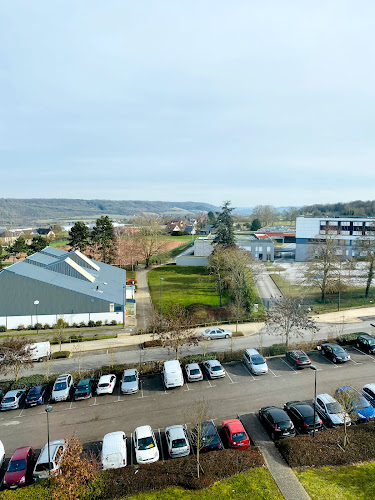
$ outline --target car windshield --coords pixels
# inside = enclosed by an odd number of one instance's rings
[[[97,386],[102,387],[108,387],[109,385],[109,383],[101,383]]]
[[[327,409],[330,414],[338,414],[342,413],[342,409],[340,405],[336,402],[331,402],[333,403],[327,403]]]
[[[190,374],[193,375],[198,375],[200,374],[200,370],[198,369],[192,369],[191,371],[190,369]]]
[[[215,371],[221,371],[222,369],[223,368],[219,365],[216,365],[210,368],[212,369],[210,370]]]
[[[359,402],[356,406],[357,409],[362,409],[367,408],[371,406],[369,402],[364,398],[361,398]]]
[[[262,356],[260,355],[253,355],[255,356],[251,356],[251,360],[254,365],[257,365],[264,364],[264,360]]]
[[[2,402],[5,403],[10,403],[15,401],[15,397],[5,397]]]
[[[22,460],[14,460],[10,462],[7,471],[10,472],[15,472],[23,470],[27,469],[26,468],[26,460],[24,459],[20,459]]]
[[[277,425],[279,429],[286,429],[290,428],[290,421],[279,421],[281,422],[277,422]]]
[[[124,376],[124,377],[123,381],[126,382],[131,382],[136,381],[136,376],[134,375],[127,375],[129,376]]]
[[[314,423],[314,417],[312,416],[308,416],[304,417],[304,422],[309,425],[313,425]],[[318,415],[316,415],[315,418],[315,422],[318,423],[320,422],[320,419]]]
[[[186,445],[186,440],[184,438],[180,438],[172,441],[172,448],[178,448],[185,447]]]
[[[42,462],[38,464],[37,464],[35,468],[35,471],[38,472],[48,472],[49,470],[48,462]],[[52,470],[54,469],[54,465],[53,462],[50,462],[50,470]]]
[[[155,444],[151,435],[147,437],[139,439],[138,444],[138,449],[141,450],[146,450],[155,447]]]
[[[242,441],[247,439],[245,432],[235,432],[237,433],[233,433],[232,436],[233,441]]]
[[[308,356],[304,355],[300,356],[297,358],[302,361],[306,361],[309,360]]]
[[[334,352],[340,354],[345,354],[345,350],[342,347],[338,346],[332,346],[333,353]]]
[[[371,344],[371,346],[375,345],[375,339],[369,339],[368,342],[370,346]]]
[[[68,387],[67,386],[66,382],[58,382],[60,383],[56,383],[54,389],[55,391],[59,391],[64,390]]]
[[[81,391],[82,392],[87,391],[89,389],[88,385],[78,385],[77,388],[77,392]]]
[[[28,396],[35,396],[40,394],[41,393],[41,389],[34,387],[35,388],[31,388],[28,394]]]

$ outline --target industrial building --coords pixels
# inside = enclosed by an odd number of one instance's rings
[[[118,323],[125,321],[124,308],[125,301],[127,314],[135,314],[134,286],[126,286],[126,271],[110,265],[90,259],[77,250],[69,252],[56,248],[48,246],[41,251],[28,257],[23,261],[18,262],[0,271],[0,325],[4,325],[9,329],[18,327],[18,325],[53,324],[61,317],[69,324],[101,320],[110,322],[114,320]]]

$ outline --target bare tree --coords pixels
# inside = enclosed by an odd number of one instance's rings
[[[59,351],[61,351],[62,347],[62,342],[64,341],[65,337],[65,331],[67,323],[65,322],[63,317],[60,317],[57,321],[54,327],[55,331],[55,335],[54,335],[59,344]]]
[[[135,221],[135,225],[139,227],[139,231],[135,234],[135,240],[141,253],[141,254],[145,261],[146,268],[148,268],[152,257],[162,252],[165,247],[165,242],[160,238],[165,233],[163,228],[161,219],[157,218],[143,218]]]
[[[226,263],[225,254],[226,256],[225,249],[219,246],[215,246],[215,250],[209,257],[209,262],[207,267],[209,272],[214,278],[216,283],[216,287],[219,294],[220,307],[222,307],[222,296],[223,290],[226,286],[225,279],[225,275],[227,267]]]
[[[81,347],[81,343],[80,342],[75,345],[74,346],[72,351],[73,357],[77,362],[77,367],[78,375],[81,376],[81,369],[84,356],[84,353]]]
[[[252,215],[260,220],[262,224],[262,226],[265,226],[273,224],[275,220],[279,219],[279,215],[275,207],[274,207],[270,205],[257,205],[253,210]]]
[[[351,420],[356,421],[358,418],[356,411],[356,407],[360,402],[361,398],[359,392],[351,387],[347,386],[347,387],[338,388],[335,392],[334,396],[337,401],[341,407],[342,411],[344,433],[344,437],[343,444],[344,448],[349,442],[349,439],[347,429],[348,425],[350,425]]]
[[[4,354],[5,357],[0,364],[0,374],[5,375],[12,374],[15,381],[18,381],[21,373],[27,369],[33,367],[33,362],[31,358],[31,348],[29,340],[23,337],[10,337],[3,340],[0,345],[0,352]]]
[[[65,440],[66,447],[60,463],[60,474],[55,477],[53,481],[52,498],[59,500],[76,500],[85,497],[90,485],[94,482],[96,475],[100,467],[98,460],[92,455],[83,453],[83,448],[77,437],[71,436]]]
[[[315,332],[317,329],[317,324],[308,317],[308,311],[295,299],[285,296],[276,302],[274,307],[269,311],[266,321],[266,326],[267,330],[277,335],[281,335],[284,337],[287,348],[288,347],[291,336],[303,336],[304,332]]]
[[[196,453],[196,457],[197,477],[199,479],[201,470],[204,473],[203,469],[200,462],[200,454],[203,448],[210,444],[210,439],[205,435],[204,428],[204,423],[210,420],[211,416],[211,409],[208,401],[204,399],[199,399],[201,400],[196,400],[193,404],[191,415],[191,422],[193,427],[190,431],[190,440],[195,449]]]
[[[172,307],[171,311],[166,315],[163,316],[163,326],[162,330],[156,333],[155,337],[161,340],[163,347],[167,347],[175,352],[175,358],[178,359],[182,347],[186,345],[197,345],[198,341],[194,334],[194,327],[191,316],[188,313],[182,306],[177,305]]]
[[[366,229],[366,235],[359,239],[356,245],[356,249],[358,247],[360,255],[359,254],[358,260],[365,262],[365,271],[364,276],[366,279],[365,297],[367,298],[369,296],[370,288],[371,287],[375,272],[375,226],[372,226]]]

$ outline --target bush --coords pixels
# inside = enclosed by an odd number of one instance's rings
[[[79,323],[79,327],[81,328],[86,327],[85,321],[84,323],[83,321]]]
[[[102,322],[103,321],[99,320],[97,322],[96,320],[95,326],[99,327],[102,326]]]
[[[107,318],[104,323],[104,325],[108,325],[109,324]]]
[[[158,347],[162,346],[162,341],[158,339],[154,340],[152,340],[146,341],[144,343],[144,348],[154,347]]]
[[[52,353],[52,359],[53,359],[70,358],[70,351],[59,351],[57,352]]]
[[[25,326],[23,324],[19,324],[21,325],[18,325],[17,329],[18,331],[22,331],[25,330]]]
[[[39,330],[43,329],[43,325],[40,323],[36,323],[34,327],[35,330]]]
[[[77,328],[78,328],[78,324],[77,323],[73,323],[72,326],[72,327]]]
[[[288,349],[285,343],[281,343],[279,344],[274,344],[268,347],[263,347],[263,355],[266,356],[274,356],[281,355],[286,353]]]
[[[87,326],[91,328],[95,326],[95,321],[91,320],[89,320]]]
[[[0,332],[6,332],[7,330],[5,325],[0,325]]]
[[[26,330],[33,330],[34,326],[33,328],[33,325],[29,324],[28,326],[27,324]]]
[[[45,379],[44,375],[38,374],[22,377],[17,381],[12,384],[12,389],[24,388],[28,389],[31,387],[35,386],[40,385],[46,382]]]
[[[64,321],[62,318],[59,318],[56,323],[56,324],[53,325],[53,328],[57,329],[58,328],[67,328],[69,327],[69,323]]]
[[[340,345],[352,345],[356,343],[358,336],[362,333],[360,333],[356,332],[358,333],[353,333],[345,334],[341,335],[336,338],[336,342]]]
[[[116,320],[112,320],[111,323],[111,325],[115,326],[116,324],[117,326],[117,321]]]
[[[51,326],[47,323],[43,325],[43,329],[46,330],[51,329]]]

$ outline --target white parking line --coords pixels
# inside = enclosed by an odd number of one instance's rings
[[[161,455],[162,455],[162,460],[164,463],[164,458],[163,445],[162,441],[161,436],[160,428],[158,428],[159,439]]]
[[[341,368],[341,366],[339,366],[331,360],[324,355],[322,353],[323,358],[330,362],[330,363],[334,365],[334,368]]]
[[[150,396],[145,396],[144,393],[143,386],[143,382],[141,379],[140,383],[141,389],[141,396],[138,396],[138,398],[143,398],[148,397]]]
[[[353,346],[351,347],[362,354],[366,355],[368,357],[373,361],[371,362],[375,362],[375,361],[374,357],[357,348]]]
[[[204,377],[206,377],[206,379],[209,385],[210,388],[215,387],[215,385],[211,384],[209,377],[205,374],[204,373]]]
[[[270,371],[272,373],[274,377],[280,377],[280,375],[276,375],[268,366],[269,373]]]
[[[350,361],[351,361],[356,365],[361,365],[362,363],[363,362],[358,362],[351,358],[350,357]]]
[[[244,364],[243,365],[244,367],[254,382],[256,379],[252,374],[249,368]]]
[[[20,414],[13,418],[18,418],[22,416],[24,409],[22,409],[20,413],[18,413]]]
[[[234,382],[228,372],[229,371],[226,371],[226,375],[227,375],[231,382],[229,383],[234,384],[239,382]]]
[[[95,395],[94,402],[95,403],[88,405],[91,406],[95,406],[100,404],[98,403],[97,402],[97,398]]]
[[[164,391],[163,394],[166,395],[171,393],[167,392],[164,382],[163,376],[161,374],[162,383]]]
[[[131,432],[130,439],[130,465],[133,465],[133,454],[134,446],[133,439],[133,435]]]
[[[298,375],[302,372],[299,372],[296,370],[288,363],[281,358],[280,358],[282,362],[292,370],[293,370],[294,374],[293,372],[294,375]]]
[[[125,400],[123,399],[121,399],[121,395],[119,395],[117,400],[113,401],[116,402],[120,402]]]
[[[189,385],[186,381],[184,385],[186,388],[185,387],[184,391],[188,391],[193,390],[193,389],[189,387]]]
[[[72,406],[73,404],[73,400],[70,404],[69,408],[65,408],[64,410],[66,410],[64,411],[74,409],[77,408]]]

